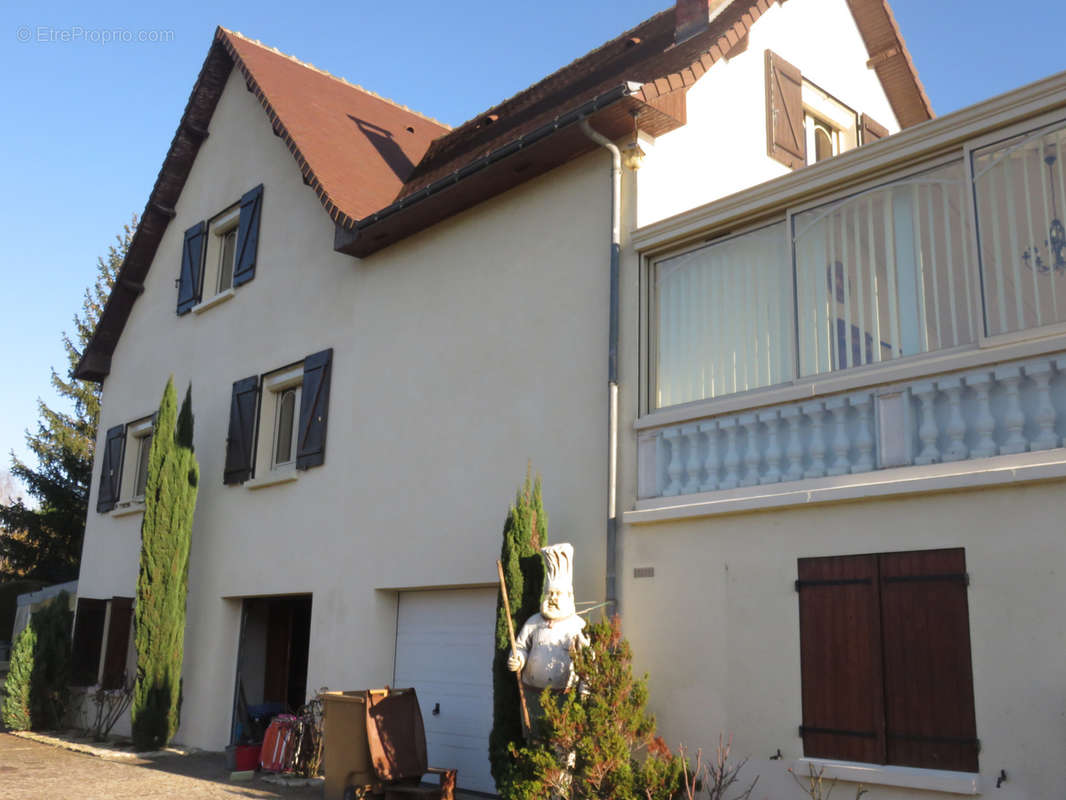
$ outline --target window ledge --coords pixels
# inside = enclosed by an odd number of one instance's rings
[[[626,524],[640,524],[694,517],[702,517],[928,492],[937,492],[1056,479],[1066,477],[1066,447],[1036,452],[948,463],[877,470],[863,473],[720,491],[639,500],[634,510],[624,512],[623,519]]]
[[[281,470],[273,471],[260,478],[256,478],[246,482],[244,485],[248,490],[256,490],[268,487],[297,481],[299,478],[299,473],[293,468]]]
[[[880,765],[812,758],[802,758],[795,761],[793,768],[794,773],[801,777],[808,774],[810,767],[816,772],[823,770],[824,777],[869,785],[893,786],[974,796],[981,794],[981,783],[980,774],[972,773],[898,766]]]
[[[235,290],[231,288],[221,292],[206,300],[192,307],[191,311],[195,314],[200,314],[209,309],[225,302],[231,299],[235,296]]]
[[[109,512],[111,517],[116,518],[145,512],[145,504],[142,499],[137,501],[128,501],[123,503],[119,503],[116,507]]]

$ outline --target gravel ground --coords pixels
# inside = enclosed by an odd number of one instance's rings
[[[233,800],[237,798],[283,798],[287,800],[322,800],[320,787],[281,787],[266,783],[260,778],[244,783],[229,783],[223,755],[216,753],[201,753],[183,756],[168,755],[155,758],[111,760],[88,755],[6,734],[0,732],[0,797],[4,800],[163,800]]]
[[[322,789],[318,786],[283,787],[268,783],[258,776],[250,782],[230,782],[222,754],[201,752],[185,755],[170,754],[144,758],[105,758],[86,754],[0,732],[0,800],[164,800],[234,800],[238,798],[280,798],[284,800],[322,800]],[[456,800],[482,800],[471,795],[459,792]]]

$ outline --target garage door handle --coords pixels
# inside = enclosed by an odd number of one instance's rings
[[[436,703],[432,711],[432,715],[437,716],[440,714],[440,706],[439,702],[437,703]]]

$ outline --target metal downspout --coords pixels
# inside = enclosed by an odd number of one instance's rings
[[[608,150],[612,157],[612,214],[611,227],[608,383],[608,488],[606,536],[606,576],[605,599],[614,606],[613,613],[618,613],[616,570],[617,550],[617,463],[618,441],[618,373],[620,236],[622,164],[620,150],[615,144],[592,128],[587,119],[581,119],[580,128],[590,139]]]

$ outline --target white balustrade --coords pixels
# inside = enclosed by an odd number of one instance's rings
[[[642,435],[637,444],[656,467],[643,472],[638,493],[642,497],[687,495],[878,470],[881,442],[907,442],[903,464],[916,466],[1051,449],[1062,446],[1066,425],[1066,353],[948,374],[907,384],[832,396],[666,426]],[[911,410],[886,415],[879,412],[881,397],[899,403]],[[888,419],[893,430],[882,429]],[[643,485],[655,476],[655,485]]]

